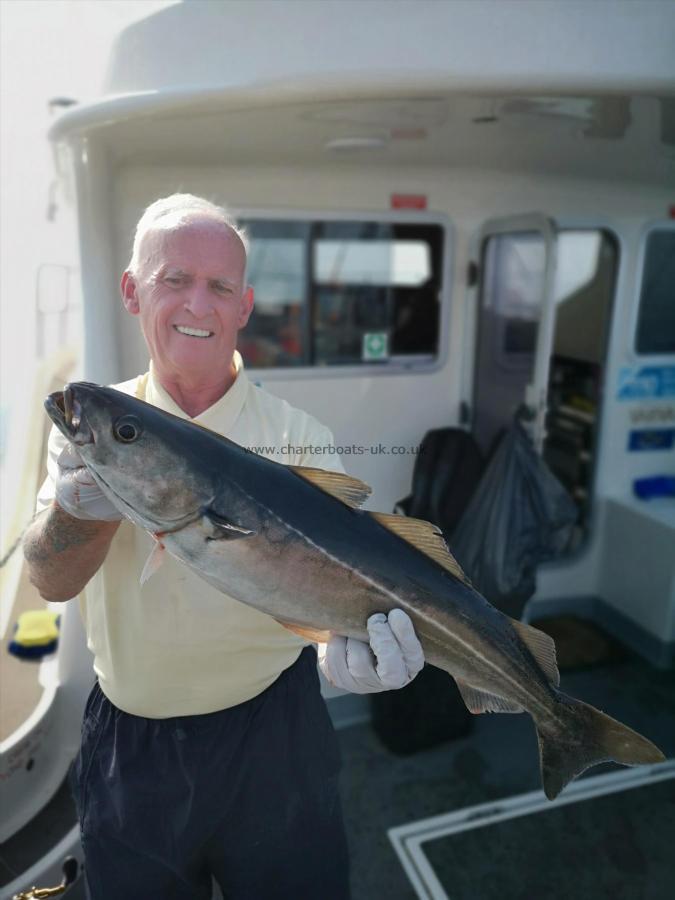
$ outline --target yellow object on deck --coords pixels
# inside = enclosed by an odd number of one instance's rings
[[[30,610],[23,613],[19,616],[14,635],[8,647],[10,653],[16,656],[28,658],[39,658],[55,650],[58,642],[60,614],[48,610]]]

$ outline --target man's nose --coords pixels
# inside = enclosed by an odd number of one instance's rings
[[[199,282],[195,282],[189,287],[185,301],[185,308],[189,311],[197,318],[204,318],[212,312],[213,306],[212,299],[208,285]]]

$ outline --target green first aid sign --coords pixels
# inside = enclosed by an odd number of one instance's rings
[[[363,334],[362,343],[362,359],[365,361],[370,361],[387,359],[389,354],[388,343],[389,336],[387,332],[372,332]]]

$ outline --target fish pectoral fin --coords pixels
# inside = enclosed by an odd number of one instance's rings
[[[166,551],[164,545],[155,537],[155,543],[146,561],[140,577],[140,583],[142,587],[150,578],[161,566],[166,556]]]
[[[308,626],[301,626],[281,621],[277,619],[276,621],[285,628],[293,632],[299,636],[312,642],[321,643],[327,643],[332,636],[332,632],[325,630],[314,629]]]
[[[371,487],[358,479],[344,474],[317,468],[289,465],[289,469],[299,476],[352,508],[359,508],[372,492]]]
[[[255,534],[255,531],[242,527],[210,509],[208,509],[203,512],[201,523],[206,534],[207,540],[229,540],[251,536]]]
[[[511,623],[514,629],[530,651],[549,681],[557,688],[560,683],[560,677],[557,665],[555,642],[549,635],[540,630],[520,621],[511,619]]]
[[[486,712],[519,713],[524,711],[523,707],[515,703],[504,698],[477,688],[455,677],[456,683],[467,708],[472,714],[480,714]]]
[[[439,528],[428,521],[392,514],[374,512],[369,514],[384,527],[435,561],[458,579],[471,586],[470,582],[457,561],[450,552]]]

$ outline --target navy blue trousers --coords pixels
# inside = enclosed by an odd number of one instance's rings
[[[210,900],[213,875],[227,900],[348,900],[348,858],[338,790],[340,759],[336,736],[319,690],[315,650],[309,647],[264,693],[235,707],[210,714],[152,720],[124,713],[109,701],[96,683],[88,700],[83,721],[81,750],[70,772],[81,827],[87,892],[91,900]]]

